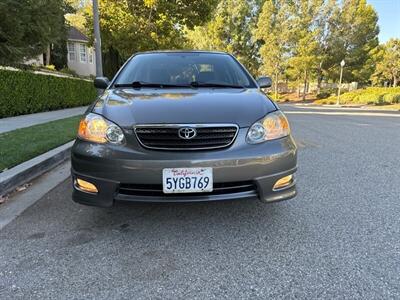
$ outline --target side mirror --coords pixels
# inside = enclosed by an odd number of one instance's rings
[[[108,78],[106,77],[96,77],[94,81],[94,86],[98,89],[105,89],[109,86],[110,82]]]
[[[257,79],[257,82],[260,88],[268,88],[272,86],[272,79],[270,77],[262,76]]]

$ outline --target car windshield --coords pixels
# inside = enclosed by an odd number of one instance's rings
[[[115,81],[115,86],[124,86],[133,84],[136,87],[158,85],[172,86],[177,87],[184,86],[203,87],[201,86],[224,87],[243,87],[252,88],[256,87],[253,80],[238,62],[231,56],[226,54],[210,53],[180,53],[145,53],[134,56],[123,69]]]

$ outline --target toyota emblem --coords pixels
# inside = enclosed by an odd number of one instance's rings
[[[178,136],[183,139],[188,140],[194,138],[197,134],[197,133],[196,129],[189,127],[182,127],[184,128],[180,128],[178,132]]]

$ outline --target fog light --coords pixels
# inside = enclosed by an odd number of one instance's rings
[[[291,184],[292,182],[293,175],[288,175],[278,180],[273,187],[273,190],[275,190],[283,188]]]
[[[86,192],[93,193],[97,193],[98,191],[95,185],[91,183],[81,179],[77,178],[75,181],[75,185],[77,189]]]

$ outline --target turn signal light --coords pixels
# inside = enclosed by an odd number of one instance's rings
[[[76,188],[82,191],[92,193],[97,193],[98,191],[95,185],[91,183],[81,179],[77,178],[75,182],[75,184]]]
[[[79,125],[78,132],[78,136],[86,140],[87,140],[99,143],[103,143],[107,142],[105,134],[108,126],[106,121],[102,117],[92,114],[81,120]]]
[[[291,184],[293,177],[293,175],[288,175],[278,180],[273,187],[274,190],[280,189],[285,187]]]

